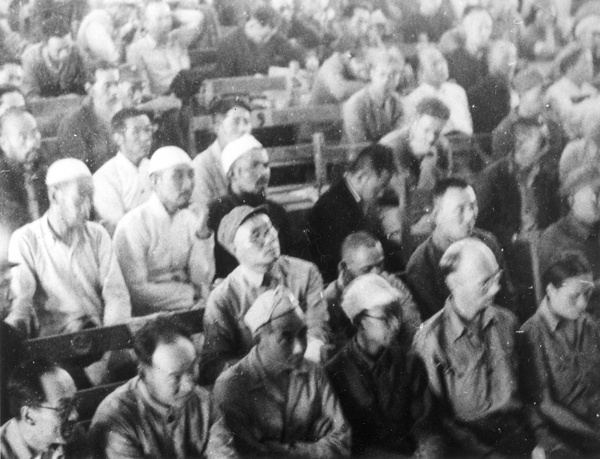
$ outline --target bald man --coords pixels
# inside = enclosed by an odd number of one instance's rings
[[[35,118],[29,113],[19,108],[11,108],[4,113],[0,119],[0,199],[19,208],[19,226],[39,218],[48,207],[48,202],[44,180],[44,173],[39,152],[41,136]]]
[[[423,361],[427,369],[430,385],[442,408],[442,420],[448,439],[449,452],[459,457],[499,455],[513,457],[529,457],[534,446],[532,438],[522,419],[523,407],[517,387],[518,375],[515,342],[518,325],[516,317],[510,312],[494,305],[494,298],[499,289],[502,272],[491,249],[478,239],[466,238],[450,245],[439,263],[450,293],[444,308],[424,323],[415,336],[414,349]]]
[[[214,276],[214,235],[206,226],[207,210],[192,211],[188,208],[194,184],[194,173],[191,160],[185,152],[176,146],[158,148],[150,160],[149,171],[153,192],[149,200],[124,216],[117,226],[114,236],[114,242],[118,258],[132,297],[133,315],[140,316],[162,311],[188,309],[200,304],[208,295],[209,288]]]
[[[29,337],[44,336],[74,332],[90,327],[122,323],[128,320],[131,314],[130,298],[108,234],[100,224],[88,221],[92,205],[93,185],[91,173],[82,161],[67,157],[51,164],[46,177],[50,207],[42,217],[16,231],[11,238],[9,250],[9,261],[13,263],[11,287],[14,297],[11,312],[6,321]]]

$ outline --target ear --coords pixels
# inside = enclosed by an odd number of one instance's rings
[[[30,406],[25,405],[20,408],[20,419],[24,422],[30,425],[35,425],[36,423],[35,418],[34,420],[33,412]]]
[[[59,190],[57,187],[53,186],[48,189],[48,197],[51,204],[57,204],[58,202],[58,198]]]
[[[114,142],[118,145],[120,145],[123,141],[123,136],[120,132],[116,132],[112,135]]]
[[[549,298],[555,294],[557,290],[552,284],[553,283],[549,283],[546,287],[546,291],[545,292],[547,297]]]
[[[449,290],[452,292],[456,286],[457,285],[455,273],[450,273],[450,274],[446,276],[445,282]]]
[[[86,82],[85,85],[85,90],[88,95],[90,95],[93,86],[90,82]]]

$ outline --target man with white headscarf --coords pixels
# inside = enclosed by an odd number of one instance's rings
[[[157,149],[150,161],[149,172],[154,193],[147,202],[126,214],[119,223],[114,234],[114,242],[119,262],[132,297],[133,313],[136,317],[162,311],[188,309],[200,304],[207,296],[214,274],[214,243],[213,234],[206,226],[206,211],[201,209],[194,211],[188,208],[194,184],[194,173],[191,160],[185,151],[177,147],[169,146]]]
[[[130,298],[108,234],[100,224],[88,221],[92,205],[93,189],[92,175],[83,162],[72,158],[65,158],[57,161],[51,165],[46,176],[50,206],[49,210],[39,219],[17,230],[12,236],[9,249],[9,261],[16,265],[12,270],[12,281],[11,288],[15,296],[10,314],[6,321],[31,337],[52,335],[79,331],[85,328],[122,323],[128,320],[131,314]]]

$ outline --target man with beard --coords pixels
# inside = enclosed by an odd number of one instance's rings
[[[44,174],[40,158],[38,154],[41,137],[35,118],[29,113],[21,109],[11,108],[0,119],[0,174],[2,178],[0,182],[0,198],[4,202],[10,203],[19,209],[19,226],[39,218],[48,209],[48,198],[44,181]]]
[[[178,147],[170,146],[158,149],[150,159],[149,171],[153,192],[149,200],[124,216],[117,226],[114,237],[114,243],[119,261],[132,297],[133,315],[140,316],[162,311],[188,309],[206,299],[214,274],[214,244],[213,233],[207,228],[205,220],[207,212],[203,209],[195,212],[188,208],[194,184],[193,170],[189,156]]]
[[[209,391],[196,385],[197,373],[197,355],[190,334],[180,325],[168,318],[161,317],[142,327],[135,335],[134,348],[139,361],[139,374],[108,396],[99,406],[90,426],[90,440],[96,456],[108,459],[129,457],[166,458],[179,458],[200,457],[228,459],[238,456],[233,448],[231,434],[227,429]]]
[[[416,297],[422,318],[427,320],[442,308],[449,294],[449,290],[445,283],[439,264],[445,250],[454,242],[469,237],[473,237],[481,240],[492,250],[500,265],[504,266],[503,256],[498,242],[492,234],[474,227],[478,213],[477,200],[473,188],[466,182],[459,178],[452,177],[438,181],[434,190],[434,208],[432,212],[434,223],[433,233],[413,253],[407,265],[407,279]],[[500,292],[498,296],[499,304],[512,307],[511,286],[504,275],[502,280]]]
[[[266,198],[267,187],[270,177],[269,157],[262,145],[252,135],[248,134],[233,141],[226,146],[221,156],[222,167],[225,172],[229,183],[228,194],[212,201],[209,206],[208,227],[216,232],[223,217],[237,206],[245,205],[256,207],[263,205],[267,208],[269,216],[278,232],[282,250],[285,254],[285,248],[291,241],[288,216],[284,208],[280,205]],[[225,278],[238,264],[236,259],[221,246],[217,244],[215,248],[216,278]]]
[[[207,303],[204,319],[205,340],[200,367],[202,384],[213,384],[219,374],[246,356],[253,346],[251,329],[241,320],[261,293],[280,285],[289,289],[306,315],[308,329],[307,348],[304,354],[307,359],[317,362],[322,358],[321,352],[323,345],[329,341],[329,334],[327,306],[322,294],[322,279],[315,265],[297,258],[281,255],[277,231],[267,214],[266,208],[262,206],[255,208],[244,205],[235,208],[221,220],[218,232],[218,242],[235,257],[240,264],[211,293]]]
[[[22,364],[15,369],[9,378],[9,392],[11,411],[14,417],[0,428],[0,446],[3,459],[27,459],[35,457],[78,457],[82,451],[71,451],[69,446],[73,446],[76,436],[75,424],[78,418],[76,407],[76,386],[69,373],[62,368],[44,359],[36,359]]]
[[[110,123],[112,118],[121,107],[118,88],[119,78],[119,69],[106,64],[100,64],[89,72],[86,87],[89,96],[84,102],[80,108],[63,119],[60,124],[57,135],[60,147],[60,152],[63,157],[77,158],[85,162],[92,174],[117,153],[118,146],[113,141],[110,129]]]
[[[232,431],[236,447],[243,456],[296,457],[345,457],[350,455],[351,430],[344,417],[338,400],[322,368],[303,359],[307,340],[307,325],[305,315],[292,292],[284,287],[280,286],[262,293],[243,316],[243,321],[251,333],[255,344],[248,355],[221,375],[214,387],[215,398],[223,412],[225,420]]]
[[[129,320],[131,309],[129,295],[108,234],[100,224],[88,221],[92,205],[93,185],[91,173],[82,161],[71,158],[65,158],[57,161],[51,165],[46,176],[50,206],[47,212],[40,218],[16,231],[11,238],[9,250],[9,261],[13,263],[11,287],[14,297],[11,312],[6,321],[29,337],[46,336],[74,332],[90,327],[114,325]]]

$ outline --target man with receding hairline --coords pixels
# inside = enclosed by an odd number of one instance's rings
[[[534,446],[532,438],[523,419],[523,404],[519,395],[517,358],[515,350],[515,342],[518,325],[516,317],[510,312],[493,304],[502,273],[492,251],[481,240],[466,238],[452,244],[443,255],[440,266],[450,293],[444,308],[424,323],[415,336],[414,349],[426,366],[431,387],[442,408],[441,418],[448,442],[449,451],[461,457],[466,455],[485,456],[496,454],[512,457],[529,457]]]

